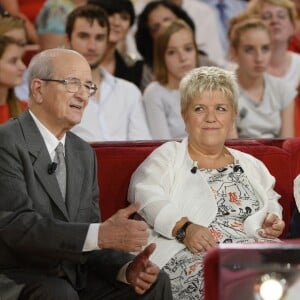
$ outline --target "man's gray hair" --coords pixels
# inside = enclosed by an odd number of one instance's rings
[[[181,111],[184,112],[186,111],[190,103],[195,96],[201,94],[205,91],[219,91],[223,92],[225,96],[229,99],[236,113],[239,93],[239,89],[236,77],[234,73],[217,67],[211,67],[205,66],[193,69],[184,76],[181,81],[179,87],[180,92],[181,96]]]
[[[28,67],[28,77],[27,75],[29,88],[30,91],[31,82],[35,79],[37,78],[42,79],[51,79],[54,75],[55,70],[54,69],[54,64],[55,58],[61,54],[66,53],[71,53],[69,52],[75,53],[79,55],[79,53],[75,51],[67,49],[59,48],[54,48],[52,49],[48,49],[41,52],[36,55],[32,58]],[[30,93],[31,95],[31,90]]]

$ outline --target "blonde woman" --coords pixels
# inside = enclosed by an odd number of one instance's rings
[[[288,45],[292,36],[294,35],[296,23],[297,15],[294,3],[289,0],[252,0],[250,7],[250,12],[258,15],[263,22],[269,27],[272,39],[272,50],[271,57],[267,72],[274,76],[279,77],[292,84],[295,89],[298,88],[300,81],[300,55],[288,50]]]
[[[278,201],[280,197],[273,189],[275,183],[274,178],[263,163],[252,156],[224,146],[236,118],[238,95],[238,87],[234,75],[230,72],[214,67],[193,68],[180,82],[181,110],[188,137],[179,142],[175,141],[166,142],[151,153],[134,172],[130,184],[128,198],[130,202],[141,201],[141,207],[139,212],[149,225],[151,229],[148,243],[156,242],[156,249],[152,256],[152,260],[161,267],[170,277],[174,300],[203,300],[203,259],[205,252],[220,243],[248,243],[268,240],[277,241],[283,230],[282,209]]]
[[[244,138],[285,138],[294,136],[294,99],[296,92],[292,86],[281,79],[267,73],[272,54],[272,41],[270,30],[259,18],[251,17],[247,15],[242,15],[232,19],[230,30],[230,51],[232,59],[237,63],[237,68],[236,73],[240,89],[238,111],[237,126],[239,137]]]
[[[179,82],[186,73],[197,66],[198,60],[196,43],[192,29],[182,20],[178,19],[162,27],[160,32],[155,42],[154,55],[154,72],[156,80],[148,85],[143,94],[143,101],[150,131],[153,139],[164,139],[181,138],[186,136],[184,123],[181,116],[180,105]]]

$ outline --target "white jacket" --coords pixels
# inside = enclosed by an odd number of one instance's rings
[[[153,151],[149,156],[137,169],[132,176],[129,188],[128,199],[131,203],[137,201],[141,202],[140,214],[151,225],[149,243],[156,242],[157,248],[150,259],[162,268],[176,253],[185,247],[184,245],[175,240],[172,235],[172,231],[177,221],[186,216],[190,220],[195,223],[208,227],[217,215],[217,205],[209,185],[198,171],[195,175],[191,171],[193,162],[188,153],[187,148],[187,137],[181,142],[167,142]],[[277,214],[281,219],[282,215],[282,208],[278,202],[280,195],[274,191],[275,178],[271,175],[266,167],[261,161],[250,155],[234,149],[227,148],[244,170],[256,193],[259,200],[262,204],[260,210],[247,218],[244,223],[244,229],[249,238],[254,237],[259,237],[257,231],[260,229],[267,212],[272,212]]]

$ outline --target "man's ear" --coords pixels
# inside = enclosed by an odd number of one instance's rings
[[[36,78],[32,80],[30,88],[31,92],[32,98],[36,103],[42,103],[43,99],[43,93],[42,84],[42,80]]]

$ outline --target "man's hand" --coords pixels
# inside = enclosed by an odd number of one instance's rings
[[[149,260],[150,255],[154,252],[155,248],[155,244],[150,244],[138,255],[135,258],[132,263],[130,263],[126,271],[126,278],[129,283],[133,286],[137,294],[144,294],[152,285],[156,280],[160,270],[158,267]]]
[[[263,238],[267,238],[272,239],[279,237],[282,233],[285,226],[285,225],[284,221],[279,218],[276,214],[270,213],[269,213],[264,220],[263,225],[262,223],[262,228],[259,233]]]
[[[98,234],[98,246],[101,248],[108,248],[112,249],[125,251],[130,252],[138,252],[142,250],[142,247],[146,245],[148,236],[148,227],[146,222],[129,219],[129,217],[139,209],[140,205],[139,203],[135,203],[125,208],[120,210],[115,214],[104,222],[100,226]]]

